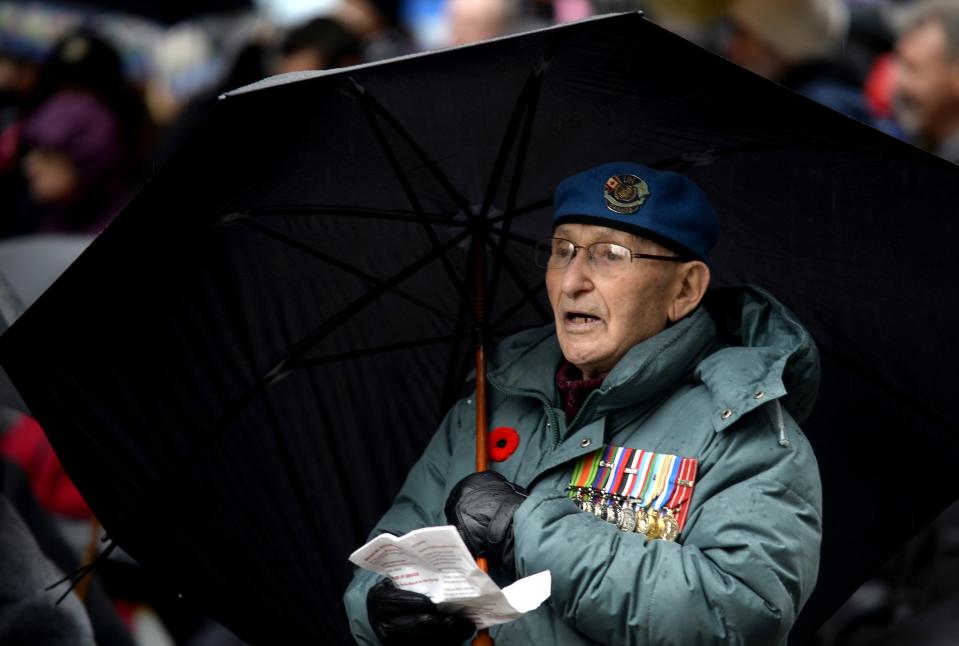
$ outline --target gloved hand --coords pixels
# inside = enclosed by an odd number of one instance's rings
[[[472,474],[463,479],[453,487],[445,506],[445,513],[448,522],[457,528],[470,552],[475,555],[487,557],[491,563],[500,565],[506,574],[515,575],[513,552],[513,514],[527,497],[526,490],[508,481],[497,472],[487,471]]]
[[[464,617],[442,611],[425,595],[397,588],[390,579],[384,578],[370,588],[367,597],[368,620],[374,632],[384,646],[430,645],[445,646],[458,646],[471,637],[475,631],[474,623]]]

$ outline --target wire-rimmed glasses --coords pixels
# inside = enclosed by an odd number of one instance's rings
[[[571,241],[563,238],[547,238],[536,244],[535,259],[536,265],[547,270],[565,268],[572,262],[579,248],[585,250],[589,264],[601,275],[610,276],[618,274],[626,270],[635,258],[676,262],[687,262],[689,257],[636,253],[622,245],[610,242],[596,242],[587,246],[577,245]]]

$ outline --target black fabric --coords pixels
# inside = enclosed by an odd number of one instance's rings
[[[458,482],[451,491],[445,505],[445,513],[448,523],[456,527],[472,555],[488,558],[493,566],[497,566],[513,578],[515,573],[514,555],[513,514],[527,496],[526,490],[508,481],[497,472],[486,471],[469,475]]]
[[[462,391],[477,327],[492,339],[551,318],[530,245],[549,234],[551,192],[562,178],[603,162],[624,159],[683,172],[702,186],[721,218],[722,237],[710,260],[716,285],[759,283],[785,302],[815,336],[825,362],[818,406],[805,427],[819,457],[826,499],[821,582],[792,633],[799,643],[912,534],[959,494],[959,481],[938,478],[959,459],[959,412],[943,394],[955,390],[959,307],[955,166],[859,124],[720,59],[633,14],[588,21],[469,47],[335,72],[281,77],[226,96],[187,143],[48,292],[0,338],[0,363],[49,435],[65,467],[113,539],[165,583],[250,643],[348,641],[340,597],[352,572],[346,559],[387,507],[449,405]],[[486,250],[485,325],[473,314],[471,247]]]
[[[475,626],[466,618],[455,614],[443,612],[425,595],[396,588],[389,579],[383,579],[370,588],[367,597],[367,612],[371,627],[384,646],[416,646],[427,644],[438,646],[458,646],[471,637],[475,631]]]

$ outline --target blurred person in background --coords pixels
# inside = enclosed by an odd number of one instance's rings
[[[156,169],[161,167],[198,129],[216,104],[220,95],[243,86],[250,84],[270,75],[267,66],[267,45],[255,39],[242,47],[233,60],[231,66],[222,80],[210,89],[200,92],[179,109],[166,125],[152,154],[152,166]]]
[[[332,69],[361,63],[361,44],[359,38],[338,19],[322,15],[290,30],[280,43],[278,56],[272,70],[275,74],[300,71]]]
[[[472,43],[512,33],[517,30],[520,16],[518,0],[447,0],[445,11],[448,33],[449,45],[454,46]]]
[[[412,53],[415,51],[410,35],[402,26],[396,24],[395,15],[391,15],[382,7],[370,0],[343,0],[333,15],[338,19],[361,40],[363,62],[370,62]]]
[[[39,232],[80,233],[99,233],[120,210],[132,193],[132,177],[136,174],[149,137],[150,128],[143,101],[125,78],[120,57],[112,46],[94,33],[81,29],[66,34],[55,46],[40,70],[36,86],[19,124],[18,155],[27,190],[17,205],[7,209],[2,228],[6,235]]]
[[[150,54],[150,78],[146,88],[145,99],[152,119],[162,128],[173,122],[192,98],[213,85],[216,72],[216,49],[209,35],[195,23],[187,22],[168,29],[160,40],[155,43]]]
[[[19,109],[26,100],[35,90],[39,77],[39,64],[35,61],[23,56],[19,56],[14,53],[0,50],[0,129],[10,124],[12,111]]]
[[[849,10],[843,0],[733,0],[729,12],[730,32],[723,51],[725,56],[737,64],[860,121],[872,123],[857,76],[842,65],[839,55],[849,30]]]
[[[894,75],[894,110],[900,124],[910,138],[919,145],[948,160],[959,163],[959,0],[929,0],[915,4],[903,17],[896,46],[896,71]]]
[[[23,207],[36,232],[97,233],[105,227],[125,203],[130,191],[120,123],[109,107],[91,94],[71,89],[58,92],[47,100],[25,120],[22,132],[23,159],[22,168],[28,187],[29,199]]]
[[[120,210],[132,193],[132,179],[137,173],[152,133],[152,126],[141,97],[125,77],[122,62],[114,47],[98,35],[82,28],[66,33],[55,45],[40,69],[33,92],[25,101],[17,126],[16,154],[26,191],[5,209],[0,224],[0,236],[41,232],[76,233],[98,233]]]
[[[87,94],[97,99],[113,113],[117,121],[127,162],[131,166],[140,162],[151,143],[154,133],[154,125],[148,114],[142,93],[127,78],[122,59],[115,46],[97,33],[83,28],[78,28],[67,33],[58,41],[41,68],[32,104],[38,106],[59,92],[68,91]]]
[[[26,183],[20,170],[19,159],[21,120],[27,99],[34,93],[38,81],[40,65],[38,61],[14,52],[0,49],[0,205],[4,205],[4,209],[0,210],[0,214],[6,211],[7,215],[0,215],[0,238],[11,232],[16,232],[18,227],[10,215],[11,205],[17,204],[23,200],[26,192]]]

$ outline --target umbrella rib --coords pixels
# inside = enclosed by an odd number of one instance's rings
[[[369,209],[341,206],[282,205],[258,207],[230,213],[220,217],[220,222],[227,223],[240,217],[260,217],[298,215],[340,215],[351,218],[362,219],[376,219],[405,222],[420,224],[425,221],[446,226],[462,228],[466,226],[465,222],[457,221],[443,215],[400,211]]]
[[[279,361],[276,365],[258,378],[255,382],[224,414],[211,431],[211,436],[215,436],[231,422],[256,395],[260,391],[269,387],[288,374],[288,366],[332,331],[337,326],[343,323],[395,286],[434,260],[447,249],[454,246],[467,237],[468,232],[462,232],[452,238],[439,249],[435,250],[406,267],[388,280],[351,303],[325,321],[321,325],[295,344]]]
[[[351,274],[378,286],[384,286],[384,281],[341,261],[297,240],[251,219],[239,219],[239,223],[264,235],[270,237]],[[400,297],[439,316],[456,321],[454,317],[425,301],[392,287],[391,291]]]
[[[552,315],[546,313],[535,299],[545,288],[545,283],[541,283],[532,290],[530,297],[522,297],[513,305],[505,310],[490,326],[490,330],[497,330],[499,325],[514,315],[524,305],[528,303],[533,303],[536,310],[543,318],[544,322],[548,322],[552,319]],[[526,328],[514,328],[518,330]]]
[[[510,259],[504,254],[501,260],[501,264],[517,286],[539,315],[548,320],[548,315],[540,303],[536,300],[536,296],[542,289],[535,289],[526,282],[521,273]],[[492,246],[492,242],[487,243]]]
[[[474,365],[472,352],[450,352],[447,370],[447,377],[444,381],[442,396],[439,402],[440,408],[439,413],[442,415],[456,403],[469,371],[470,364]]]
[[[539,241],[524,235],[513,232],[508,232],[504,234],[503,232],[494,229],[493,232],[498,235],[504,235],[512,240],[525,244],[531,247],[531,251]]]
[[[459,378],[463,373],[463,364],[471,358],[473,354],[463,351],[458,359],[457,353],[449,353],[442,396],[440,402],[441,406],[452,405],[455,401],[455,396],[459,392],[452,394],[453,389],[458,387],[463,380]],[[472,298],[472,292],[464,289],[460,293],[458,315],[461,321],[469,320],[471,316],[475,316]],[[470,329],[471,335],[476,333],[475,318],[474,324]]]
[[[417,214],[425,215],[423,208],[415,192],[409,179],[403,170],[395,153],[390,146],[382,129],[373,114],[371,107],[375,108],[377,104],[373,98],[360,86],[353,81],[354,89],[358,97],[361,108],[377,140],[412,206]],[[455,289],[462,291],[463,287],[457,276],[451,261],[444,254],[441,259],[448,277]],[[430,241],[435,248],[439,248],[440,242],[435,232],[430,224],[424,220],[423,226]],[[470,214],[468,208],[465,213]]]
[[[288,366],[291,370],[311,368],[336,362],[350,360],[407,349],[458,340],[465,337],[465,333],[455,333],[411,341],[399,342],[356,351],[340,353],[331,355],[293,362]]]
[[[499,283],[501,269],[506,259],[505,249],[513,217],[513,212],[524,172],[531,135],[545,70],[548,66],[548,61],[542,59],[528,82],[529,86],[529,95],[525,108],[525,117],[522,134],[517,148],[511,181],[501,227],[501,235],[499,241],[494,250],[493,272],[490,284],[489,297],[490,302],[494,302]]]
[[[515,136],[524,115],[528,117],[530,104],[534,103],[540,86],[538,82],[541,78],[545,65],[541,59],[534,71],[526,81],[517,99],[504,132],[489,180],[480,213],[481,218],[486,218],[496,192],[500,184]]]
[[[522,207],[512,210],[511,215],[513,219],[535,212],[552,205],[553,199],[550,197],[534,202]],[[504,220],[509,215],[505,212],[495,217],[489,218],[489,222],[494,223]]]
[[[393,128],[416,155],[444,189],[450,197],[468,217],[476,217],[469,203],[463,195],[459,193],[446,176],[435,163],[416,142],[406,129],[365,88],[350,77],[355,92],[370,121],[373,122],[371,111],[375,111]]]

